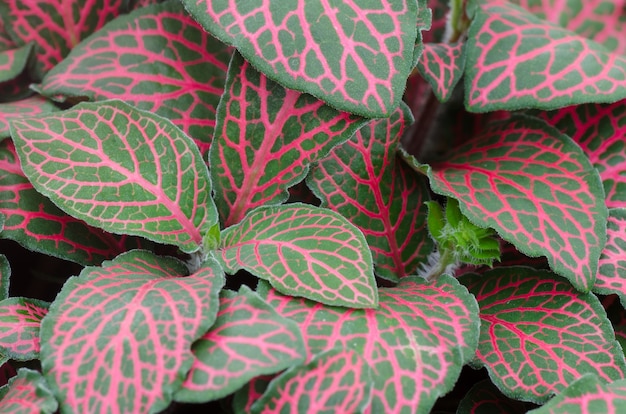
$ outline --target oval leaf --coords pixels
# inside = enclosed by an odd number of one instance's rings
[[[51,102],[45,98],[37,95],[25,99],[8,103],[0,103],[0,140],[10,136],[9,120],[30,115],[36,115],[41,113],[58,111],[59,109]]]
[[[428,43],[424,44],[424,51],[420,57],[416,67],[422,77],[428,82],[439,101],[445,102],[451,97],[455,87],[461,78],[465,68],[465,41],[460,41],[455,44],[439,43]]]
[[[40,300],[18,297],[12,297],[0,301],[0,352],[5,355],[14,360],[24,361],[38,358],[40,349],[40,329],[41,321],[48,311],[49,304]]]
[[[329,103],[333,107],[373,118],[389,116],[399,102],[412,66],[414,47],[417,35],[417,22],[418,13],[416,1],[396,2],[387,0],[361,3],[352,1],[332,3],[316,0],[301,2],[268,2],[248,0],[245,4],[234,0],[182,0],[188,10],[207,30],[226,43],[235,46],[247,60],[269,77],[287,87],[308,93]]]
[[[138,110],[120,101],[110,101],[102,103],[81,103],[69,111],[17,120],[12,123],[11,131],[25,173],[37,190],[48,197],[68,213],[94,226],[116,233],[142,236],[154,241],[176,245],[186,252],[193,252],[201,247],[203,234],[218,222],[217,211],[210,197],[211,185],[207,168],[195,144],[169,121],[148,112]]]
[[[175,259],[158,257],[146,251],[136,250],[122,255],[100,267],[86,267],[79,276],[68,279],[43,321],[41,329],[41,358],[43,371],[62,407],[62,411],[80,413],[97,412],[139,413],[160,411],[168,406],[174,392],[178,390],[193,362],[191,344],[211,327],[218,311],[218,294],[224,283],[223,273],[216,262],[208,262],[197,272],[185,278],[186,266]]]
[[[376,283],[374,278],[371,253],[361,232],[340,215],[329,210],[298,203],[284,206],[261,207],[248,214],[242,222],[225,230],[222,235],[221,259],[226,270],[233,273],[240,269],[244,269],[261,278],[267,280],[277,289],[286,294],[304,297],[323,303],[352,307],[375,307],[378,303]]]
[[[611,209],[607,227],[608,240],[600,258],[598,275],[593,290],[601,295],[617,294],[623,304],[626,304],[626,209]]]
[[[0,389],[0,409],[3,413],[20,414],[30,414],[34,413],[45,414],[51,414],[57,412],[58,404],[42,375],[39,372],[24,368],[20,368],[16,376],[11,379],[8,384]]]

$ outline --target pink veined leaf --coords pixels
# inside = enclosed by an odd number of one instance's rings
[[[124,251],[148,245],[148,241],[135,237],[114,235],[88,225],[82,221],[70,216],[62,211],[48,199],[35,190],[22,171],[12,141],[6,140],[0,143],[0,214],[5,216],[4,229],[0,233],[0,237],[16,241],[28,249],[86,265],[96,265],[107,259],[111,259]]]
[[[4,51],[0,51],[0,82],[5,82],[13,79],[20,75],[25,68],[33,46],[32,44],[27,44],[21,47]]]
[[[16,45],[11,38],[7,32],[5,26],[4,18],[0,18],[0,51],[4,51],[8,50],[13,49],[17,46]]]
[[[573,414],[594,414],[602,412],[607,413],[621,413],[626,411],[626,380],[620,380],[608,384],[603,380],[592,374],[588,374],[583,376],[540,408],[528,412],[528,414],[560,414],[564,413]]]
[[[507,2],[484,2],[480,0],[472,0],[467,10],[472,19],[468,35],[465,81],[466,93],[466,105],[470,111],[483,112],[498,110],[516,110],[522,107],[549,110],[574,104],[612,102],[626,97],[626,57],[612,53],[602,46],[575,33],[540,19],[528,11]]]
[[[52,112],[60,110],[51,102],[42,96],[36,95],[22,100],[8,103],[0,103],[0,140],[10,136],[9,121],[23,116],[34,115],[48,112]]]
[[[626,209],[611,209],[607,225],[608,229],[607,231],[608,239],[599,261],[599,269],[596,281],[593,288],[594,292],[605,295],[614,293],[618,294],[622,303],[626,304]]]
[[[122,255],[100,267],[86,267],[79,276],[68,279],[43,321],[41,328],[41,358],[43,371],[61,405],[62,412],[129,413],[158,412],[168,406],[174,393],[179,389],[194,360],[191,344],[212,326],[219,307],[218,294],[224,283],[224,276],[216,261],[207,261],[196,273],[185,277],[186,265],[174,259],[156,256],[146,251],[136,250]]]
[[[361,3],[352,1],[331,3],[317,0],[302,2],[272,2],[253,0],[243,3],[233,0],[183,0],[183,4],[205,29],[226,43],[234,46],[254,66],[270,78],[289,88],[308,93],[327,102],[335,108],[369,117],[388,117],[399,102],[412,66],[417,30],[417,1],[397,2],[387,0]]]
[[[38,358],[40,349],[40,341],[39,337],[41,321],[48,311],[49,304],[39,300],[20,297],[12,297],[0,301],[0,353],[9,357],[14,360],[24,361]]]
[[[584,37],[595,41],[609,50],[626,56],[626,0],[587,0],[583,1],[573,0],[560,1],[550,0],[508,0],[512,3],[517,4],[543,19],[568,29]]]
[[[413,53],[413,57],[412,68],[416,65],[422,54],[424,50],[423,33],[429,30],[431,26],[432,22],[432,13],[427,4],[427,0],[417,0],[417,20],[416,18],[417,35],[415,41],[415,45]]]
[[[33,42],[36,59],[33,75],[36,80],[40,80],[46,72],[62,60],[76,44],[119,14],[122,9],[123,0],[39,0],[35,2],[27,0],[6,0],[0,4],[0,14],[4,17],[5,29],[16,44],[23,45]]]
[[[224,94],[218,108],[215,143],[210,152],[210,163],[215,192],[215,198],[224,226],[236,224],[242,220],[246,213],[259,206],[284,202],[288,197],[287,189],[302,180],[308,171],[310,164],[326,156],[333,146],[347,139],[368,120],[332,108],[312,96],[284,88],[258,72],[239,55],[234,55],[231,63]]]
[[[170,1],[141,9],[117,18],[76,46],[64,60],[47,74],[42,83],[40,92],[50,97],[56,95],[87,97],[92,100],[120,99],[142,110],[148,110],[169,119],[197,142],[203,154],[208,152],[215,125],[216,109],[224,88],[224,83],[232,49],[218,41],[203,30],[185,11],[181,3]]]
[[[611,325],[597,297],[590,293],[579,293],[565,280],[550,272],[523,267],[495,268],[480,275],[474,274],[463,275],[460,280],[475,296],[480,308],[481,327],[480,339],[474,365],[486,367],[493,382],[508,397],[542,404],[554,394],[561,392],[578,378],[587,373],[593,373],[608,382],[624,378],[626,371],[626,364],[621,348],[617,342]]]
[[[552,269],[557,273],[568,278],[574,286],[583,291],[590,290],[595,280],[599,258],[606,241],[606,220],[608,216],[599,175],[582,150],[569,138],[539,119],[513,115],[510,119],[490,124],[481,134],[462,146],[454,149],[453,155],[441,162],[419,166],[428,174],[433,192],[458,199],[462,211],[475,225],[494,228],[503,239],[515,245],[518,250],[531,257],[546,256]]]
[[[25,368],[21,368],[18,372],[16,377],[13,377],[6,386],[0,388],[0,409],[3,413],[20,414],[30,414],[34,413],[47,414],[52,414],[56,412],[58,408],[58,403],[54,397],[45,380],[39,372]]]
[[[373,372],[363,358],[354,350],[333,349],[317,355],[306,366],[296,366],[291,368],[272,381],[263,396],[252,406],[251,414],[276,414],[288,412],[301,414],[330,412],[341,413],[363,413],[369,404],[372,385]]]
[[[538,112],[537,114],[559,130],[568,135],[582,148],[600,174],[605,190],[607,208],[626,207],[626,143],[624,139],[626,135],[626,99],[610,104],[591,104],[568,107],[552,112]]]
[[[9,298],[9,291],[11,271],[10,265],[8,260],[5,255],[0,254],[0,301]],[[0,223],[0,231],[2,229],[2,225]],[[0,217],[0,222],[2,222],[1,215]]]
[[[221,236],[222,244],[219,255],[225,270],[232,274],[243,268],[258,277],[269,281],[273,287],[286,294],[308,298],[326,304],[359,308],[375,307],[378,302],[376,283],[374,278],[371,254],[363,234],[342,216],[330,210],[298,203],[281,206],[259,207],[248,214],[242,222],[223,231]]]
[[[457,409],[456,414],[491,414],[495,413],[518,414],[526,414],[528,410],[523,402],[510,399],[504,396],[490,380],[483,380],[474,385],[460,402]]]
[[[323,352],[339,347],[359,353],[373,370],[372,404],[367,412],[372,413],[430,412],[437,398],[451,390],[459,375],[462,366],[473,358],[477,343],[479,330],[478,309],[474,298],[452,277],[445,275],[430,283],[419,277],[405,277],[395,288],[380,288],[379,308],[362,310],[338,308],[282,295],[261,282],[258,291],[278,313],[296,321],[301,328],[310,359]]]
[[[390,117],[373,121],[359,130],[347,141],[333,149],[329,155],[313,167],[307,179],[307,184],[322,202],[321,206],[329,208],[343,215],[363,232],[371,249],[377,275],[395,281],[400,277],[413,273],[432,251],[433,243],[426,229],[426,207],[424,203],[429,197],[428,187],[422,176],[410,168],[397,154],[399,140],[412,118],[409,110],[403,103]]]
[[[234,393],[232,406],[234,414],[250,414],[252,405],[262,396],[270,382],[276,375],[265,375],[263,376],[259,376],[253,379],[247,384],[236,392]]]
[[[67,111],[12,121],[11,130],[24,172],[35,188],[68,213],[92,225],[113,233],[141,236],[160,243],[173,244],[188,253],[198,250],[202,244],[203,235],[218,222],[217,210],[210,197],[211,184],[206,164],[194,142],[169,121],[154,114],[136,109],[120,101],[109,101],[101,103],[82,103]]]
[[[195,356],[195,361],[181,389],[175,395],[176,401],[189,402],[202,402],[215,400],[226,396],[238,390],[253,378],[262,375],[276,373],[303,361],[305,357],[304,344],[298,327],[294,322],[279,315],[255,293],[243,285],[238,292],[223,291],[220,300],[220,308],[215,322],[209,331],[194,343],[192,350]]]
[[[445,102],[450,98],[455,87],[463,74],[465,67],[465,41],[460,41],[455,44],[437,43],[424,43],[424,51],[417,63],[417,69],[422,77],[428,81],[439,101]]]

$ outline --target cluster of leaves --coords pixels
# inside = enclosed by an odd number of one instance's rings
[[[334,1],[136,0],[41,1],[7,0],[0,5],[0,236],[35,251],[83,265],[81,273],[66,280],[51,304],[35,298],[9,297],[10,263],[0,255],[0,356],[5,363],[23,366],[0,391],[2,412],[159,412],[174,404],[220,401],[228,412],[302,412],[427,413],[454,387],[464,366],[486,369],[490,379],[477,383],[459,402],[457,412],[525,412],[531,402],[538,412],[597,412],[598,407],[626,408],[626,364],[620,341],[626,340],[626,140],[626,0],[563,1],[427,0]]]

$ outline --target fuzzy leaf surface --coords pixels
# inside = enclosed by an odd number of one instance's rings
[[[26,66],[30,54],[32,49],[32,44],[28,44],[21,47],[0,52],[0,82],[5,82],[13,79],[20,75]]]
[[[387,117],[399,103],[411,66],[417,33],[417,2],[395,2],[387,0],[358,2],[352,1],[331,3],[317,0],[302,2],[295,1],[272,3],[258,0],[241,3],[234,0],[182,0],[190,13],[211,33],[221,40],[237,48],[244,57],[267,76],[287,87],[311,94],[339,109],[370,117]]]
[[[373,383],[371,413],[398,413],[405,412],[428,413],[439,396],[451,390],[460,373],[461,367],[473,357],[477,344],[479,328],[477,304],[472,296],[452,277],[444,275],[435,281],[429,282],[417,277],[405,277],[395,288],[380,288],[379,308],[362,310],[338,308],[282,295],[261,283],[259,292],[278,313],[296,321],[301,328],[308,351],[309,359],[323,352],[339,347],[359,353],[373,370]]]
[[[372,373],[370,368],[362,357],[356,351],[339,349],[325,352],[314,357],[307,365],[293,367],[282,374],[271,382],[267,390],[259,400],[253,404],[251,414],[258,414],[281,413],[288,412],[301,414],[326,412],[347,413],[363,413],[369,404],[372,385]]]
[[[112,258],[125,251],[146,245],[146,241],[132,236],[116,236],[93,227],[80,220],[70,216],[61,210],[48,199],[35,190],[22,171],[12,140],[0,141],[0,214],[5,216],[4,229],[0,233],[0,237],[16,241],[28,249],[85,265],[95,265]]]
[[[211,329],[195,342],[192,349],[196,358],[182,388],[175,396],[176,401],[195,402],[209,401],[224,397],[238,390],[254,377],[276,373],[303,361],[305,357],[305,347],[298,326],[292,321],[281,316],[246,286],[242,286],[238,292],[222,291],[220,299],[220,308],[215,322]]]
[[[27,0],[8,0],[0,4],[0,13],[4,19],[6,30],[17,45],[24,45],[33,42],[36,60],[33,70],[33,75],[37,80],[41,79],[46,72],[62,60],[76,44],[114,18],[122,11],[123,0],[39,0],[35,2]]]
[[[87,97],[92,100],[120,99],[140,109],[154,112],[171,120],[178,127],[195,140],[203,153],[207,152],[214,132],[216,108],[223,90],[231,49],[208,34],[187,14],[180,3],[171,1],[141,9],[127,15],[119,17],[82,42],[58,65],[49,72],[42,82],[41,92],[49,96],[57,95]]]
[[[600,255],[606,241],[606,221],[608,216],[599,175],[582,150],[568,137],[538,119],[515,116],[508,120],[493,123],[479,135],[454,151],[446,160],[423,167],[427,170],[433,192],[458,199],[463,213],[476,225],[494,228],[503,239],[515,245],[518,250],[531,257],[546,256],[552,269],[557,273],[566,277],[580,290],[589,290],[593,285]]]
[[[269,281],[273,287],[286,294],[304,297],[327,304],[363,308],[375,307],[378,303],[376,283],[374,278],[371,253],[364,237],[360,231],[340,215],[329,210],[298,203],[282,206],[260,207],[248,214],[242,222],[223,231],[222,236],[221,260],[226,271],[232,274],[241,269],[245,269],[256,276]]]
[[[9,383],[0,389],[0,409],[3,413],[20,414],[30,414],[34,413],[45,414],[51,414],[56,412],[59,405],[49,388],[44,378],[39,372],[25,368],[21,368],[18,372],[16,376],[9,380]]]
[[[428,43],[424,44],[424,50],[417,64],[417,69],[422,77],[431,85],[432,89],[439,101],[446,102],[451,96],[454,88],[462,77],[465,67],[465,41],[460,41],[454,44],[440,43]]]
[[[327,155],[332,147],[348,139],[366,120],[332,108],[312,96],[289,90],[262,75],[236,53],[231,63],[224,95],[218,109],[215,144],[210,152],[211,173],[215,187],[215,197],[222,220],[227,227],[240,222],[247,212],[261,205],[278,204],[287,200],[289,187],[301,181],[309,170],[309,165]]]
[[[160,243],[174,244],[186,252],[193,252],[202,245],[202,237],[218,220],[216,208],[210,197],[211,184],[207,168],[196,145],[169,121],[151,113],[138,110],[120,101],[110,101],[101,103],[82,103],[65,112],[17,120],[12,123],[11,132],[20,156],[24,172],[35,188],[73,216],[109,232],[141,236]]]
[[[426,207],[424,203],[429,197],[428,187],[421,176],[413,170],[396,154],[401,136],[412,120],[409,108],[402,104],[389,118],[375,120],[363,127],[347,141],[333,149],[329,155],[313,167],[307,179],[307,184],[322,201],[321,206],[332,209],[348,219],[363,232],[371,249],[377,274],[388,279],[396,281],[400,277],[413,273],[432,251],[433,244],[426,229]]]
[[[516,110],[524,107],[548,110],[575,104],[613,102],[626,97],[626,56],[611,53],[608,49],[573,32],[541,19],[524,9],[507,2],[473,0],[468,7],[468,14],[473,18],[468,35],[465,85],[466,89],[466,105],[470,111],[483,112],[498,110]]]
[[[607,225],[607,242],[600,258],[598,275],[593,290],[598,293],[606,295],[614,293],[618,295],[622,303],[626,303],[626,209],[611,209]]]
[[[0,103],[0,140],[10,136],[9,120],[24,116],[35,115],[42,113],[58,111],[59,109],[51,102],[45,98],[37,95],[25,99],[8,103]]]
[[[40,300],[20,297],[11,297],[0,301],[0,353],[9,357],[14,360],[24,361],[38,358],[40,349],[40,329],[41,321],[48,311],[49,304]]]
[[[215,319],[219,305],[218,294],[224,283],[224,276],[216,261],[208,261],[194,274],[184,277],[187,271],[184,264],[175,259],[156,256],[146,251],[135,250],[104,263],[102,267],[86,267],[79,276],[68,279],[43,321],[41,329],[41,358],[43,371],[61,405],[63,412],[94,412],[127,413],[158,412],[168,406],[174,393],[178,390],[193,362],[191,344],[210,328]]]
[[[463,275],[460,280],[475,296],[480,308],[481,331],[475,364],[486,367],[493,382],[504,394],[512,398],[542,404],[553,395],[560,393],[582,375],[592,373],[609,382],[625,378],[626,364],[623,353],[604,310],[597,297],[590,293],[579,293],[565,280],[548,271],[538,270],[525,267],[509,267],[490,270],[480,275],[472,274]]]

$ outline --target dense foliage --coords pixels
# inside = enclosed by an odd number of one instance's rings
[[[593,412],[626,410],[626,363],[622,347],[626,333],[626,0],[448,0],[283,1],[185,0],[5,0],[0,6],[0,237],[7,252],[0,256],[0,357],[6,384],[0,390],[1,412],[123,413],[180,412],[203,403],[227,412],[456,413]],[[11,271],[15,250],[48,263],[36,271]],[[38,294],[22,295],[24,285],[39,286]],[[58,269],[78,269],[69,276]]]

